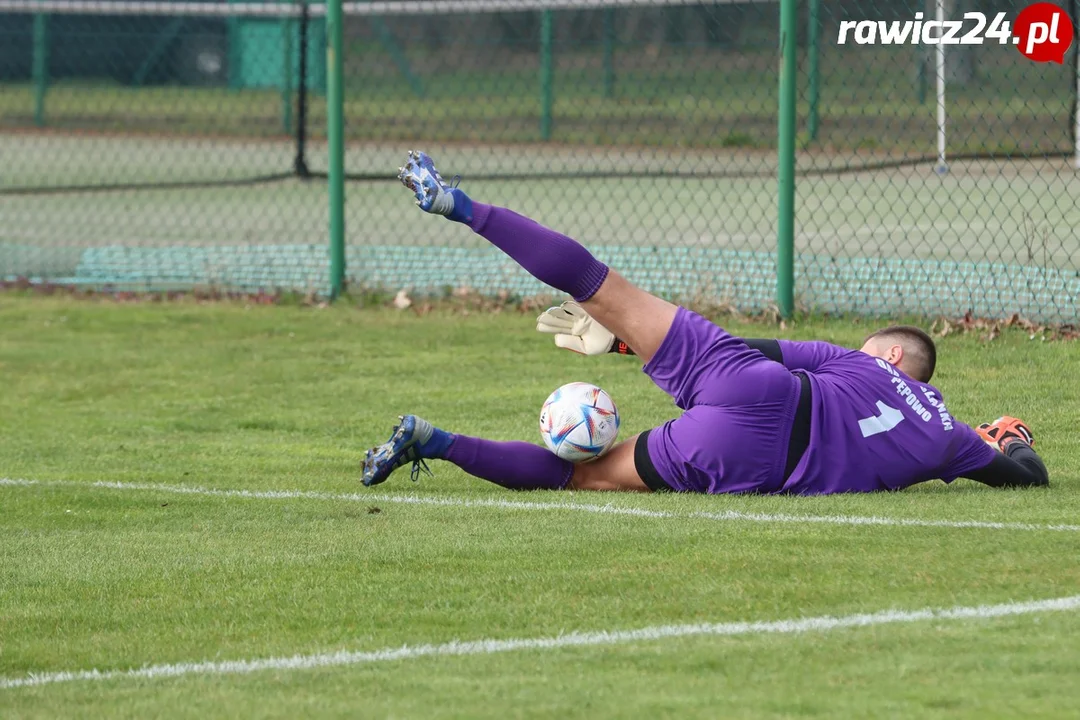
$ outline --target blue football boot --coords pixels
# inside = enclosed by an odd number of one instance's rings
[[[399,417],[400,423],[395,427],[389,441],[367,451],[363,463],[362,481],[364,486],[372,486],[384,482],[394,470],[410,462],[414,463],[410,473],[411,480],[416,481],[421,472],[432,474],[424,460],[439,457],[450,444],[451,436],[445,432],[436,428],[428,422],[413,415],[407,415]]]
[[[400,168],[398,178],[408,189],[414,193],[417,205],[426,212],[445,216],[454,221],[467,223],[472,220],[472,203],[470,198],[460,189],[445,182],[436,168],[433,161],[427,154],[420,151],[409,151],[408,159],[404,167]]]

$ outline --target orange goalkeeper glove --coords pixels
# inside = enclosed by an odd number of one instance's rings
[[[1006,446],[1015,441],[1021,441],[1030,446],[1034,446],[1034,438],[1029,428],[1019,419],[1008,416],[1003,416],[991,423],[985,423],[979,426],[976,430],[985,442],[1005,453]]]

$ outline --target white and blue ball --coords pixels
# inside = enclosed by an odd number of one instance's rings
[[[539,424],[542,438],[546,446],[560,458],[573,462],[581,462],[598,457],[614,445],[619,429],[619,415],[613,400],[604,390],[592,384],[581,382],[575,382],[564,385],[553,392],[544,403],[541,410]]]

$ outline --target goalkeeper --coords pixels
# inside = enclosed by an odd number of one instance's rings
[[[966,477],[994,486],[1035,486],[1048,484],[1047,472],[1039,457],[1033,450],[1034,439],[1030,429],[1021,421],[1011,417],[1002,417],[991,423],[984,423],[975,430],[988,445],[1001,451],[1002,456],[994,456],[986,467],[970,472]],[[579,303],[568,301],[557,307],[549,308],[537,318],[537,331],[554,335],[555,346],[585,355],[617,354],[634,355],[633,350],[585,312]],[[784,364],[784,346],[792,356],[800,352],[800,346],[821,345],[833,347],[825,343],[804,343],[784,340],[748,339],[743,338],[742,342],[759,351],[770,360]],[[874,333],[879,337],[894,334],[908,334],[932,350],[934,341],[916,328],[905,326],[894,326]],[[928,370],[932,373],[937,351]]]
[[[428,459],[445,459],[477,477],[514,489],[550,489],[821,494],[894,490],[936,478],[949,482],[963,476],[996,487],[1048,485],[1047,471],[1032,447],[1033,437],[1023,422],[1005,417],[975,430],[951,417],[939,392],[929,384],[937,360],[933,339],[917,328],[897,325],[872,334],[858,351],[820,342],[739,339],[698,315],[640,290],[591,255],[582,245],[511,211],[472,201],[462,190],[446,186],[428,155],[413,152],[398,178],[414,193],[420,209],[469,226],[540,280],[572,296],[575,301],[547,311],[538,318],[538,329],[555,334],[556,345],[590,355],[618,352],[642,357],[645,373],[685,411],[680,417],[628,440],[594,461],[574,465],[531,443],[492,441],[450,433],[412,415],[404,415],[388,441],[365,454],[363,484],[380,484],[398,467],[412,461],[414,478]]]

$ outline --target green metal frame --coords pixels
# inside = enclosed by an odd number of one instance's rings
[[[782,317],[790,318],[794,310],[794,204],[796,106],[797,0],[780,0],[780,64],[778,138],[778,200],[777,289],[777,304]]]
[[[34,91],[34,124],[38,127],[44,127],[46,123],[45,114],[45,104],[48,86],[49,51],[48,32],[48,15],[40,13],[34,15],[33,24],[33,43],[32,72]]]
[[[610,99],[614,97],[615,91],[614,48],[616,39],[614,14],[616,10],[607,7],[603,12],[602,20],[603,46],[603,96]]]
[[[283,76],[281,86],[281,111],[283,132],[287,135],[293,134],[293,77],[294,73],[293,64],[293,35],[298,24],[294,18],[284,17],[281,20],[281,26],[283,50]]]
[[[821,0],[809,0],[809,12],[808,43],[809,65],[808,69],[809,81],[808,99],[809,103],[808,130],[808,138],[811,143],[817,141],[819,130],[820,76],[820,6]]]
[[[345,254],[344,132],[343,85],[343,23],[342,0],[328,0],[326,33],[327,45],[327,90],[328,172],[330,241],[329,245],[330,265],[330,299],[335,299],[343,293],[346,267]]]
[[[551,140],[552,130],[553,98],[553,34],[553,14],[551,10],[545,10],[541,12],[540,37],[540,91],[541,97],[540,136],[543,141]]]

